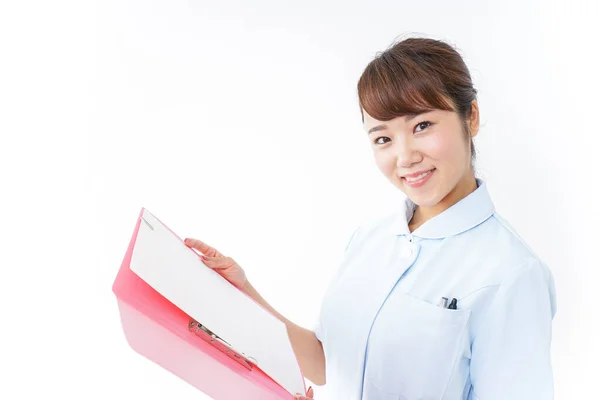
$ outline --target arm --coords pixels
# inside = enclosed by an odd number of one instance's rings
[[[555,292],[553,278],[548,269],[537,259],[530,259],[512,273],[503,281],[491,302],[484,319],[475,335],[472,348],[471,369],[472,395],[474,400],[526,400],[551,400],[553,396],[553,380],[550,353],[552,319],[555,313]]]
[[[322,345],[315,335],[313,331],[303,328],[295,324],[276,311],[273,307],[269,305],[248,281],[242,290],[263,306],[280,320],[285,323],[290,340],[295,354],[298,361],[303,375],[316,385],[325,385],[325,358]]]
[[[226,257],[209,245],[197,239],[186,238],[185,244],[203,253],[202,260],[206,266],[214,269],[229,281],[260,304],[285,324],[292,347],[299,364],[302,374],[313,383],[320,386],[326,384],[326,369],[324,352],[322,344],[313,331],[298,326],[279,313],[270,305],[266,301],[250,283],[247,279],[243,269],[230,257]],[[346,252],[360,227],[355,227],[345,247]],[[341,270],[336,273],[340,274]]]
[[[268,310],[286,325],[287,331],[294,351],[300,365],[301,370],[304,376],[316,385],[321,386],[326,384],[326,367],[324,351],[322,344],[315,332],[301,327],[295,324],[276,311],[273,307],[268,304],[250,283],[246,279],[246,283],[241,289]],[[346,242],[344,252],[347,252],[360,227],[356,226],[353,230]],[[339,268],[333,280],[334,282],[343,271],[343,268]]]

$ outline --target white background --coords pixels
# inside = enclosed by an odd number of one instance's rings
[[[398,38],[417,35],[446,40],[461,50],[480,95],[481,127],[475,143],[479,152],[478,175],[487,181],[497,208],[554,272],[558,298],[552,349],[557,400],[595,397],[600,360],[598,294],[598,136],[598,11],[571,1],[450,1],[300,1],[169,1],[116,0],[93,2],[1,2],[0,14],[0,398],[157,399],[206,399],[201,392],[130,350],[123,335],[111,286],[122,260],[141,206],[147,207],[180,235],[200,238],[236,259],[246,270],[253,284],[278,311],[307,328],[316,318],[321,298],[351,230],[364,220],[394,211],[403,197],[376,169],[357,106],[356,83],[367,62]],[[316,399],[330,399],[325,387],[316,387]]]

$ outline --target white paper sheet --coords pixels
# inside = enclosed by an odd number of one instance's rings
[[[254,358],[261,369],[292,394],[304,392],[304,382],[284,324],[232,285],[215,271],[204,265],[195,252],[186,245],[147,210],[144,210],[143,217],[154,229],[142,221],[133,251],[130,267],[133,272],[179,308],[237,349],[246,355]]]

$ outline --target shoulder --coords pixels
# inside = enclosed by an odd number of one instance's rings
[[[553,275],[549,267],[535,252],[519,234],[513,226],[499,213],[495,212],[486,222],[468,232],[465,232],[465,239],[472,246],[478,248],[476,252],[479,260],[478,265],[474,267],[473,275],[480,278],[481,287],[495,288],[499,295],[509,293],[516,290],[533,290],[533,288],[545,288],[543,292],[550,291],[554,314],[555,302],[555,287]]]
[[[547,270],[548,268],[536,253],[518,233],[514,227],[498,212],[494,212],[485,222],[460,235],[456,240],[467,247],[481,259],[482,265],[489,268],[489,273],[496,274],[499,282],[514,274],[518,274],[524,268],[538,268]]]
[[[493,226],[499,233],[507,238],[507,245],[509,245],[515,249],[519,249],[522,254],[529,257],[537,258],[537,256],[533,250],[518,233],[514,227],[503,216],[496,211],[491,217]]]

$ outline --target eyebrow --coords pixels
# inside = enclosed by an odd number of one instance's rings
[[[418,116],[433,111],[431,110],[428,110],[417,113],[406,114],[405,119],[406,117],[406,122],[410,122],[410,121]],[[367,133],[369,135],[372,133],[379,131],[384,130],[388,128],[388,126],[384,124],[382,124],[374,127],[370,129]]]

